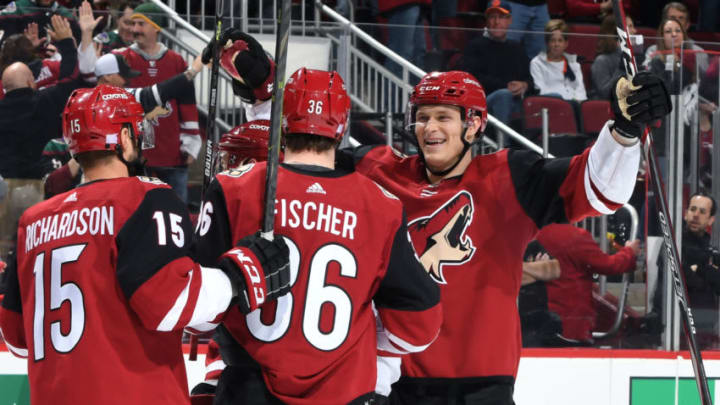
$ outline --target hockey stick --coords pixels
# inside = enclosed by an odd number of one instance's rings
[[[219,43],[220,36],[222,31],[222,24],[223,0],[217,0],[216,4],[215,23],[215,42],[213,53],[210,81],[210,92],[208,106],[208,111],[206,129],[206,145],[204,165],[203,181],[201,191],[201,202],[204,202],[205,193],[215,173],[217,152],[219,138],[215,130],[215,121],[217,113],[217,87],[219,72],[219,66],[220,48],[223,44]],[[194,334],[190,334],[190,340],[189,361],[196,361],[197,357],[198,341],[198,336]]]
[[[712,405],[712,400],[700,351],[697,344],[695,325],[691,309],[687,300],[687,290],[684,276],[681,272],[678,250],[675,242],[673,228],[670,219],[666,196],[663,188],[654,150],[652,143],[652,136],[649,128],[645,128],[644,143],[651,179],[656,185],[657,190],[655,194],[657,203],[660,209],[658,214],[664,240],[665,251],[669,266],[672,273],[674,289],[681,311],[682,322],[690,353],[700,399],[702,405]],[[621,0],[613,0],[613,7],[625,71],[630,81],[637,71],[637,67],[634,57],[626,25],[626,20]]]
[[[223,0],[217,0],[216,4],[215,25],[215,45],[213,51],[212,63],[210,81],[210,89],[206,130],[206,135],[207,139],[206,143],[204,167],[203,179],[201,195],[201,201],[204,197],[207,189],[215,173],[216,165],[216,160],[219,137],[215,132],[215,121],[217,113],[217,89],[219,70],[220,46],[219,41],[222,30],[222,20]]]
[[[265,202],[263,222],[261,236],[269,241],[273,239],[275,201],[277,189],[277,175],[279,163],[279,157],[281,134],[281,127],[283,108],[283,96],[285,81],[285,75],[287,55],[287,48],[289,37],[291,13],[291,0],[282,0],[278,8],[275,56],[276,69],[273,84],[273,90],[270,131],[268,156],[266,169]]]

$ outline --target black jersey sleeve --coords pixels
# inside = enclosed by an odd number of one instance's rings
[[[157,188],[148,191],[143,200],[131,217],[126,221],[118,234],[116,241],[118,249],[117,270],[117,277],[128,300],[142,284],[152,277],[167,264],[177,259],[187,256],[192,239],[192,226],[185,206],[172,189],[166,188]]]
[[[220,269],[199,266],[190,256],[193,233],[191,222],[185,205],[171,188],[156,188],[147,192],[141,203],[121,228],[116,240],[118,253],[117,264],[117,280],[127,300],[146,328],[161,331],[169,331],[191,327],[199,331],[206,331],[215,327],[221,314],[228,308],[232,295],[230,281]]]
[[[545,159],[540,155],[532,151],[510,149],[508,156],[508,163],[514,188],[519,203],[538,228],[551,223],[567,223],[568,219],[565,210],[565,203],[560,194],[560,188],[565,181],[571,160],[570,158]]]

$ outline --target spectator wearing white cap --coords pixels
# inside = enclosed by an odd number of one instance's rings
[[[118,87],[125,87],[129,84],[129,80],[140,75],[140,72],[130,68],[122,55],[109,53],[102,56],[95,62],[95,75],[98,80],[98,84],[107,84]]]

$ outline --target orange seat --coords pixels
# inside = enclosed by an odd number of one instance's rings
[[[586,100],[580,105],[581,112],[582,132],[591,135],[597,135],[605,124],[612,116],[610,102],[606,100]]]
[[[549,126],[549,132],[552,134],[569,133],[574,134],[578,133],[578,128],[573,107],[569,102],[560,98],[540,96],[532,96],[524,99],[523,103],[525,124],[525,129],[530,131],[537,130],[542,130],[542,117],[541,112],[542,108],[548,108]]]

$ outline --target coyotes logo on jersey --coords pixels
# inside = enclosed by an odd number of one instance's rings
[[[436,282],[443,284],[447,283],[443,275],[444,266],[455,266],[465,263],[471,259],[475,251],[471,238],[464,233],[471,222],[474,210],[474,206],[471,194],[464,190],[459,192],[429,216],[414,219],[408,223],[408,230],[421,263],[425,269]]]

